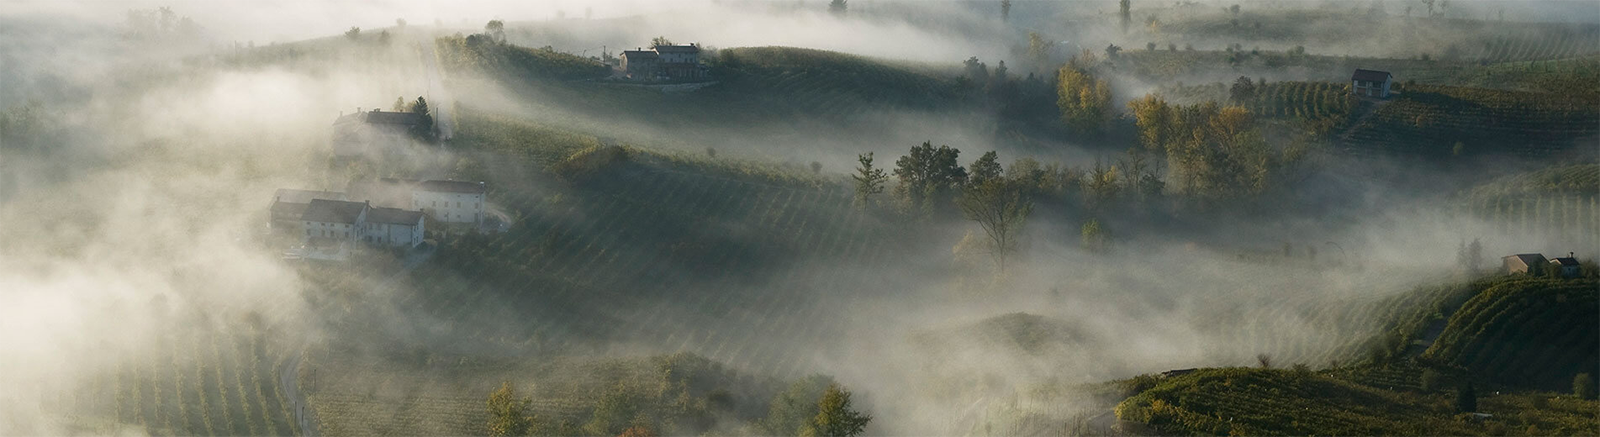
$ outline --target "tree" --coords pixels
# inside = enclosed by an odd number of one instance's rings
[[[759,424],[766,435],[797,435],[810,428],[812,420],[819,414],[819,404],[817,400],[823,396],[828,388],[834,385],[834,381],[829,377],[821,375],[812,375],[794,382],[783,392],[776,395],[769,404],[769,413]]]
[[[530,415],[528,411],[532,399],[518,399],[509,382],[505,382],[501,387],[490,394],[487,401],[487,405],[489,416],[489,436],[520,436],[529,435],[535,424],[535,418]]]
[[[976,55],[963,62],[965,69],[966,76],[971,79],[977,86],[981,87],[989,82],[989,73],[986,65],[979,60]]]
[[[1124,33],[1126,33],[1131,23],[1131,0],[1119,0],[1119,12],[1121,28]]]
[[[822,168],[822,164],[816,161],[810,162],[810,167],[814,174],[819,174]]]
[[[347,39],[354,40],[358,40],[361,31],[359,27],[352,27],[345,32],[344,31],[344,35]]]
[[[857,174],[852,176],[856,184],[855,201],[858,206],[866,206],[872,195],[884,192],[884,183],[888,179],[883,169],[874,168],[873,163],[874,159],[873,152],[857,156],[860,163],[857,169]]]
[[[800,435],[808,437],[853,437],[861,434],[871,420],[871,416],[860,413],[851,409],[850,401],[851,393],[836,384],[830,384],[819,401],[817,414],[811,421],[810,426]]]
[[[1097,219],[1091,219],[1082,226],[1081,231],[1081,239],[1084,248],[1094,252],[1100,252],[1109,248],[1109,236],[1106,230],[1103,229]]]
[[[1155,51],[1158,45],[1154,42],[1147,42],[1147,51]]]
[[[1028,36],[1029,40],[1029,48],[1028,53],[1030,58],[1035,64],[1035,66],[1045,66],[1049,64],[1050,54],[1055,42],[1046,38],[1042,35],[1036,32],[1029,32]]]
[[[1256,358],[1259,366],[1264,369],[1268,369],[1272,368],[1272,357],[1268,354],[1263,353],[1257,355]]]
[[[1165,100],[1154,94],[1148,94],[1142,98],[1129,101],[1128,107],[1135,117],[1135,121],[1139,132],[1141,142],[1146,149],[1159,151],[1165,149],[1173,137],[1173,110]]]
[[[489,20],[485,26],[485,34],[489,35],[493,41],[504,43],[506,40],[504,29],[504,23],[500,20]]]
[[[402,96],[397,98],[392,107],[392,111],[399,112],[408,111],[407,105]]]
[[[931,210],[937,202],[949,198],[949,193],[964,182],[967,176],[966,170],[958,164],[959,151],[944,144],[935,149],[930,142],[925,142],[921,145],[912,148],[909,154],[898,159],[893,173],[901,182],[896,188],[896,195],[909,202],[909,206],[924,210]]]
[[[652,39],[651,46],[653,48],[664,46],[671,46],[675,44],[672,41],[663,36],[659,36]]]
[[[1018,250],[1018,243],[1026,221],[1033,208],[1033,201],[1024,195],[1010,182],[996,175],[975,186],[971,186],[958,198],[957,203],[967,218],[977,222],[988,238],[990,253],[994,256],[1000,272],[1005,273],[1010,255]]]
[[[1237,103],[1243,103],[1254,97],[1257,91],[1257,86],[1249,77],[1241,76],[1235,82],[1230,89],[1230,101]]]
[[[412,104],[410,109],[412,113],[419,114],[422,120],[421,122],[411,127],[411,134],[416,138],[429,141],[433,140],[433,133],[434,121],[431,115],[427,102],[423,97],[419,96],[416,101]]]
[[[1234,4],[1229,7],[1229,9],[1230,13],[1236,16],[1239,14],[1240,10],[1240,6],[1238,4]]]
[[[969,167],[969,171],[970,177],[968,183],[974,185],[981,185],[989,181],[1001,179],[1003,171],[1003,167],[999,164],[997,152],[993,151],[989,151],[984,154]]]
[[[831,0],[829,4],[829,12],[835,15],[843,16],[847,10],[847,0]]]
[[[1012,4],[1011,0],[1001,0],[1000,5],[1001,15],[1002,21],[1008,21],[1009,17],[1009,14]]]
[[[1471,413],[1476,412],[1477,403],[1475,391],[1472,384],[1469,381],[1463,388],[1457,391],[1457,396],[1455,402],[1455,406],[1458,413]]]
[[[1421,375],[1419,381],[1419,388],[1424,392],[1432,392],[1438,389],[1443,376],[1433,369],[1429,368],[1424,370]]]
[[[396,22],[396,27],[403,30],[406,26],[408,22],[404,19],[402,18],[398,18],[394,21]]]
[[[1063,122],[1068,126],[1082,133],[1098,133],[1113,114],[1109,107],[1111,98],[1110,86],[1105,80],[1097,79],[1087,71],[1075,65],[1068,65],[1061,68],[1058,75],[1057,103]]]
[[[377,38],[377,43],[380,45],[388,45],[390,41],[390,33],[386,30],[382,30]]]
[[[1431,17],[1434,15],[1435,7],[1435,0],[1419,0],[1426,8],[1427,16]]]
[[[1575,396],[1585,400],[1595,400],[1597,396],[1595,381],[1589,373],[1580,373],[1574,377],[1573,384],[1573,391]]]

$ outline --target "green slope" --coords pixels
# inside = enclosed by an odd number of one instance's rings
[[[1452,316],[1448,325],[1435,343],[1422,355],[1423,359],[1445,365],[1463,367],[1505,384],[1551,390],[1570,389],[1573,376],[1579,373],[1597,373],[1600,368],[1600,283],[1590,280],[1524,279],[1505,282],[1486,289],[1468,302]]]

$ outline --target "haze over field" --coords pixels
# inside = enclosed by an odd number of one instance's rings
[[[678,434],[935,435],[1165,433],[1495,433],[1495,427],[1576,435],[1600,429],[1575,374],[1594,374],[1593,263],[1600,244],[1600,6],[1582,1],[1149,2],[1071,1],[993,1],[716,1],[548,1],[544,2],[11,2],[0,13],[0,327],[0,435]],[[483,182],[481,215],[457,224],[407,191],[398,209],[421,211],[423,241],[378,248],[365,236],[338,243],[340,260],[321,260],[312,232],[278,223],[282,189],[342,192],[370,219],[383,201],[359,188],[382,178]],[[1229,407],[1291,403],[1225,391],[1163,370],[1267,366],[1257,374],[1196,373],[1203,378],[1288,378],[1317,388],[1272,393],[1370,393],[1392,408],[1333,419],[1370,428],[1305,428],[1241,414],[1237,428],[1205,428]],[[346,155],[339,121],[381,110],[424,115],[428,123]],[[619,51],[695,43],[694,78],[629,71]],[[1507,276],[1499,257],[1523,252],[1563,258],[1573,252],[1572,278],[1559,269]],[[1352,68],[1390,69],[1395,95],[1359,98],[1349,90]],[[1454,400],[1475,383],[1495,421],[1469,421]],[[1502,323],[1451,318],[1505,307],[1529,312]],[[868,416],[865,428],[839,433],[820,423]],[[1161,399],[1191,383],[1214,397]],[[1332,394],[1308,397],[1332,411],[1352,410]]]

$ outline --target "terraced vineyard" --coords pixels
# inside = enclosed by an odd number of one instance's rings
[[[1344,135],[1343,146],[1347,152],[1443,157],[1459,153],[1453,145],[1461,143],[1459,154],[1548,157],[1593,146],[1600,129],[1600,96],[1565,95],[1417,85],[1406,87],[1404,91],[1381,106],[1373,116],[1360,122]]]
[[[1423,358],[1466,368],[1504,382],[1555,390],[1569,389],[1574,375],[1600,368],[1600,309],[1600,285],[1592,280],[1567,280],[1529,279],[1503,283],[1488,289],[1468,302],[1454,315],[1436,343],[1424,353]]]
[[[446,239],[431,261],[395,281],[405,292],[395,296],[393,304],[417,320],[433,321],[430,335],[451,340],[438,351],[496,350],[498,355],[537,356],[601,354],[622,349],[640,353],[691,352],[745,372],[791,379],[810,373],[837,334],[837,326],[812,322],[862,289],[857,275],[837,267],[870,267],[886,262],[888,238],[877,220],[850,205],[851,195],[838,186],[751,169],[692,160],[629,148],[629,158],[575,184],[559,182],[542,168],[571,152],[599,144],[596,138],[503,124],[467,110],[457,144],[496,150],[521,146],[516,165],[527,171],[527,180],[490,179],[490,200],[518,219],[506,234]],[[374,408],[402,408],[415,402],[367,402],[357,386],[345,391],[323,388],[315,396],[333,404],[340,417],[368,417]],[[344,418],[322,417],[333,428]]]
[[[123,427],[131,426],[153,435],[301,435],[278,380],[280,365],[286,357],[282,348],[264,328],[248,323],[213,323],[208,326],[188,327],[167,332],[148,353],[149,357],[119,360],[115,371],[92,380],[72,397],[54,400],[69,406],[81,417],[103,417],[107,420],[98,425],[88,425],[84,432],[107,434],[127,431]]]
[[[1481,185],[1464,194],[1457,205],[1460,211],[1494,223],[1501,232],[1520,232],[1566,242],[1575,249],[1600,247],[1600,164],[1582,164],[1556,167],[1543,170],[1501,178]]]
[[[1567,397],[1550,399],[1541,394],[1490,396],[1480,394],[1478,411],[1493,414],[1490,423],[1458,420],[1446,394],[1427,395],[1388,391],[1357,385],[1316,372],[1234,368],[1204,370],[1160,381],[1156,386],[1122,402],[1115,410],[1118,418],[1152,426],[1164,434],[1201,434],[1286,435],[1309,434],[1352,435],[1479,435],[1495,433],[1491,429],[1536,429],[1559,435],[1591,434],[1600,431],[1600,423],[1593,420],[1596,403]],[[1531,397],[1547,398],[1543,408],[1529,408]]]

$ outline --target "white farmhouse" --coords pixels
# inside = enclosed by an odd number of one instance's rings
[[[301,218],[311,201],[315,199],[334,200],[348,200],[344,193],[335,192],[291,189],[278,189],[275,194],[270,209],[269,225],[274,230],[299,234],[302,233]]]
[[[362,238],[364,225],[367,217],[368,207],[367,203],[317,199],[312,199],[301,218],[302,225],[304,229],[304,239],[314,241],[354,242]]]
[[[394,208],[375,207],[368,210],[364,228],[365,241],[370,244],[411,248],[423,242],[424,228],[424,221],[422,211],[410,211]]]
[[[426,180],[419,183],[412,192],[412,207],[420,210],[437,221],[449,223],[466,223],[481,224],[485,216],[485,196],[486,188],[484,182],[474,182],[447,180]]]

